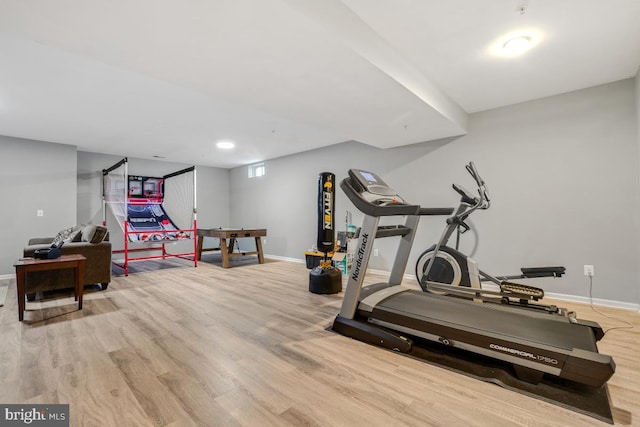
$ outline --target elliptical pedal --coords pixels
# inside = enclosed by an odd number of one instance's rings
[[[535,287],[516,283],[512,282],[502,281],[500,287],[501,292],[507,294],[504,296],[508,296],[520,298],[524,298],[536,300],[542,299],[544,296],[544,290],[540,288]]]

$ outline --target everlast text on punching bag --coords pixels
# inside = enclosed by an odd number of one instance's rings
[[[334,173],[324,172],[318,176],[318,216],[317,239],[317,250],[324,253],[324,260],[319,263],[321,264],[310,271],[309,291],[318,294],[331,294],[340,292],[342,289],[342,276],[340,272],[337,268],[333,267],[328,255],[334,250],[335,240],[335,223],[334,219],[335,199],[335,177]]]

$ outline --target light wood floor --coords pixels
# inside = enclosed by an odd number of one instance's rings
[[[15,281],[11,282],[5,308],[0,308],[0,403],[70,403],[71,426],[383,426],[574,426],[608,425],[589,417],[415,360],[352,340],[326,330],[338,311],[342,295],[316,295],[308,292],[308,271],[303,264],[267,260],[263,265],[251,262],[227,270],[206,261],[194,267],[168,268],[115,277],[106,292],[86,292],[83,311],[77,311],[71,293],[28,304],[24,323],[18,322]],[[614,356],[618,370],[608,384],[617,425],[640,425],[640,317],[638,313],[602,308],[603,313],[633,322],[635,329],[610,331],[599,346],[601,352]],[[576,310],[579,318],[594,320],[606,328],[623,324],[592,311],[589,306],[562,304]],[[368,275],[368,281],[385,279]]]

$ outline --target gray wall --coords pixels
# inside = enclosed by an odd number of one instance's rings
[[[267,176],[248,180],[246,166],[233,169],[198,168],[199,226],[266,227],[269,232],[264,249],[268,254],[303,259],[303,252],[316,243],[317,175],[324,170],[336,173],[338,181],[346,176],[347,169],[355,167],[374,170],[409,200],[427,206],[454,206],[458,199],[449,186],[454,181],[472,189],[472,183],[464,170],[464,164],[473,159],[488,183],[493,204],[490,210],[473,216],[474,231],[465,237],[463,250],[474,253],[485,270],[495,273],[516,272],[519,266],[562,264],[570,272],[561,280],[544,279],[540,284],[552,293],[587,297],[590,285],[583,275],[583,264],[595,264],[594,298],[640,304],[640,134],[639,130],[640,78],[632,79],[471,115],[469,135],[456,139],[435,141],[382,151],[353,141],[266,162]],[[0,242],[0,274],[12,274],[12,265],[29,237],[51,235],[78,222],[97,223],[101,221],[100,181],[102,169],[118,161],[119,157],[79,152],[70,146],[0,136],[1,197],[4,203],[0,219],[7,237]],[[410,273],[420,252],[437,239],[444,224],[443,218],[425,218],[421,223],[408,267]],[[142,175],[164,175],[187,165],[130,158],[130,172]],[[390,239],[376,242],[380,255],[372,259],[371,268],[390,269],[397,241]],[[339,189],[336,204],[337,229],[343,229],[345,210],[352,211],[356,225],[363,219]],[[44,217],[36,217],[36,209],[44,209]]]
[[[78,166],[78,222],[98,224],[102,223],[102,170],[110,167],[120,161],[123,157],[87,152],[78,152],[77,162]],[[197,166],[197,192],[198,228],[210,228],[224,226],[229,223],[229,171],[225,169]],[[128,170],[130,175],[136,175],[162,177],[167,174],[192,166],[184,164],[135,158],[128,158]],[[106,219],[114,249],[121,249],[123,245],[123,235],[122,230],[115,222],[113,216],[109,215]]]
[[[0,222],[3,232],[0,241],[0,275],[10,274],[14,273],[13,264],[15,260],[22,256],[22,249],[27,243],[29,238],[53,236],[60,230],[76,224],[76,150],[75,146],[57,144],[0,136],[0,198],[2,205],[0,212]],[[36,216],[37,210],[43,210],[44,215],[40,217]]]
[[[634,79],[635,83],[635,97],[636,119],[636,134],[638,150],[640,155],[640,69],[639,69]],[[637,239],[638,252],[639,258],[636,259],[636,263],[640,266],[640,238]],[[640,294],[640,275],[637,279],[638,283],[638,291]],[[640,198],[640,191],[635,191],[636,197]],[[636,222],[640,221],[640,218],[636,217],[635,220]],[[638,184],[638,188],[640,188],[640,181]],[[640,162],[640,157],[639,158],[639,164]]]
[[[637,96],[636,81],[627,80],[471,115],[468,135],[452,140],[435,141],[389,150],[380,150],[358,143],[350,142],[266,162],[267,173],[265,177],[248,179],[246,167],[231,169],[230,189],[231,217],[236,226],[269,228],[265,253],[300,259],[316,238],[317,174],[324,171],[334,172],[340,181],[349,168],[370,169],[378,173],[407,199],[425,206],[454,206],[458,200],[450,185],[455,182],[472,189],[474,185],[464,169],[465,162],[473,160],[488,183],[493,205],[489,211],[479,212],[472,220],[478,235],[465,236],[465,252],[477,245],[475,255],[483,269],[496,274],[517,273],[519,266],[564,265],[569,272],[563,279],[543,279],[537,283],[552,293],[587,297],[590,283],[583,275],[583,264],[595,264],[593,298],[638,304],[640,273],[638,269],[640,153],[636,125],[638,120],[635,105]],[[443,218],[427,218],[421,222],[407,272],[412,272],[419,253],[438,238],[444,223]],[[376,242],[380,255],[373,258],[369,267],[388,270],[392,262],[397,240],[387,239]],[[338,229],[344,229],[343,218],[345,210],[353,211],[355,224],[362,218],[339,190],[335,212]]]

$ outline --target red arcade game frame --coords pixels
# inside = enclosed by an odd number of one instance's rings
[[[129,276],[129,262],[159,259],[180,258],[192,262],[197,267],[196,171],[194,166],[166,175],[161,178],[136,175],[128,175],[128,161],[126,158],[107,169],[103,170],[103,225],[107,227],[107,217],[106,206],[109,205],[123,232],[124,248],[115,250],[111,252],[124,254],[124,263],[112,262],[124,269],[125,276]],[[193,171],[193,208],[187,207],[193,214],[191,228],[178,228],[163,207],[164,200],[165,183],[171,179]],[[167,251],[166,244],[190,239],[194,242],[191,251],[182,253],[171,253]],[[111,181],[109,174],[122,167],[124,172]],[[157,254],[136,256],[132,255],[141,252]]]

